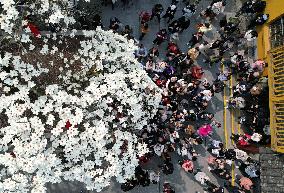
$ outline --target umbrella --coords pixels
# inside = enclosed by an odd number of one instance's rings
[[[201,137],[205,137],[211,134],[212,132],[212,126],[210,125],[204,125],[198,129],[198,133]]]
[[[263,71],[263,67],[265,66],[265,62],[261,60],[259,60],[255,61],[255,62],[251,64],[251,68],[256,69],[260,71]]]
[[[240,180],[240,186],[247,190],[250,190],[252,185],[253,185],[252,181],[248,178],[246,177],[242,177]]]
[[[182,167],[185,171],[189,172],[187,171],[192,171],[194,166],[193,162],[189,160],[185,160],[182,165]]]

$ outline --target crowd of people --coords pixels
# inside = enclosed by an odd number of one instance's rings
[[[258,161],[251,158],[250,153],[258,153],[258,146],[269,144],[270,136],[269,132],[268,91],[267,78],[262,76],[266,63],[260,60],[249,61],[246,52],[241,49],[247,49],[258,36],[255,26],[264,24],[270,16],[263,13],[266,3],[260,0],[247,0],[233,18],[229,18],[223,13],[227,2],[223,0],[214,0],[200,12],[196,12],[201,0],[192,1],[186,0],[172,0],[166,9],[160,4],[154,4],[152,10],[141,10],[139,15],[140,29],[140,37],[134,37],[132,26],[126,25],[122,28],[122,22],[116,17],[111,18],[109,28],[116,33],[120,33],[130,39],[134,39],[138,46],[134,54],[152,79],[163,91],[161,104],[155,117],[139,134],[140,140],[147,143],[150,152],[139,158],[140,164],[136,169],[134,178],[121,185],[122,191],[129,191],[138,185],[147,186],[151,183],[155,184],[159,183],[161,173],[168,175],[173,173],[172,152],[176,152],[179,157],[179,164],[184,170],[194,176],[195,180],[201,184],[207,192],[218,193],[224,192],[225,187],[229,192],[242,193],[251,192],[255,185],[255,181],[260,175],[260,167]],[[226,102],[226,108],[232,111],[240,111],[239,123],[242,127],[242,134],[232,134],[231,139],[236,142],[234,148],[227,148],[223,141],[217,140],[212,136],[214,130],[222,127],[222,123],[214,118],[214,113],[208,111],[208,107],[215,94],[222,92],[228,81],[233,77],[237,80],[235,85],[231,88],[233,92]],[[214,184],[207,175],[196,166],[196,161],[200,158],[197,146],[205,146],[210,155],[207,159],[209,171],[218,178],[223,179],[224,185]],[[190,27],[196,29],[188,41],[188,50],[183,50],[178,46],[179,35],[189,28],[192,19],[198,18],[202,22]],[[160,28],[153,40],[153,48],[147,49],[143,44],[143,38],[148,35],[150,25],[159,25],[163,18],[167,24],[167,28]],[[214,65],[221,69],[212,82],[208,80],[204,71],[197,61],[201,57],[203,58],[202,63],[210,68]],[[158,169],[151,171],[143,169],[144,165],[154,157],[160,157],[163,163],[158,165]],[[241,172],[243,176],[236,176],[236,181],[238,185],[232,186],[231,182],[232,178],[231,169],[233,163]],[[213,27],[219,30],[217,38],[210,41],[205,36],[212,32]],[[166,181],[163,186],[164,193],[174,193],[174,187]],[[243,15],[253,18],[245,24],[246,28],[242,30],[243,23],[238,19]],[[161,44],[167,44],[166,56],[161,59]],[[105,27],[98,16],[93,25]],[[176,19],[177,7],[182,9],[182,16]],[[211,23],[217,20],[219,25],[215,26]],[[114,9],[116,1],[110,1]],[[122,1],[128,5],[130,1]],[[231,54],[232,49],[236,52]]]

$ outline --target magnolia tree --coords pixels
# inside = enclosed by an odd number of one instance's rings
[[[75,29],[67,36],[49,35],[33,42],[34,38],[29,36],[29,27],[20,37],[21,45],[19,49],[3,52],[0,61],[0,121],[0,166],[0,192],[28,192],[37,193],[46,191],[45,183],[59,183],[63,180],[84,182],[87,189],[99,191],[110,184],[112,177],[121,183],[134,176],[134,170],[138,163],[138,157],[148,152],[146,144],[139,141],[135,133],[144,127],[156,113],[161,97],[161,91],[152,81],[134,57],[133,53],[136,48],[133,41],[110,31],[105,31],[99,28],[95,31],[83,31],[83,36],[78,37]],[[13,1],[1,1],[6,6]],[[56,71],[61,72],[57,77]]]
[[[70,28],[76,21],[74,15],[74,11],[70,5],[73,0],[0,0],[0,40],[1,46],[0,48],[8,42],[8,43],[20,40],[24,29],[28,26],[36,27],[31,22],[31,18],[35,19],[37,23],[41,23],[44,26],[48,26],[60,24],[64,31]],[[90,2],[90,0],[80,0],[83,2]]]

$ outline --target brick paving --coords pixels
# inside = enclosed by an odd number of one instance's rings
[[[268,148],[262,148],[261,147],[260,152],[261,176],[260,175],[261,180],[261,192],[264,193],[283,193],[284,191],[284,155],[276,154]]]

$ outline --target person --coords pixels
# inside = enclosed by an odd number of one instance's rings
[[[138,183],[136,179],[133,178],[126,181],[126,182],[121,184],[121,189],[125,192],[132,190],[137,184]]]
[[[154,145],[154,151],[158,156],[162,156],[162,152],[164,151],[165,146],[163,144],[157,143]]]
[[[181,29],[180,22],[179,24],[178,20],[175,20],[171,22],[168,26],[168,31],[172,34],[180,31]]]
[[[148,23],[145,22],[141,24],[141,34],[139,38],[139,40],[142,40],[145,35],[149,32],[149,28]]]
[[[95,30],[99,25],[102,29],[103,28],[102,19],[101,21],[101,16],[98,14],[96,14],[93,18],[92,22],[92,26]]]
[[[187,53],[187,54],[193,62],[194,61],[195,61],[199,55],[199,48],[197,47],[192,47],[194,48],[190,48]]]
[[[145,23],[148,23],[150,21],[151,17],[151,13],[150,13],[146,11],[141,11],[139,15],[140,23],[141,25]]]
[[[219,28],[220,26],[221,30],[224,30],[224,27],[227,26],[228,23],[227,18],[228,17],[224,16],[220,19],[219,24]]]
[[[181,17],[177,20],[179,24],[180,28],[180,31],[181,33],[185,30],[190,26],[190,19],[186,18],[188,17],[183,16]]]
[[[135,177],[137,180],[138,184],[142,185],[143,186],[148,186],[150,183],[149,175],[147,171],[143,170],[141,166],[139,164],[135,169]]]
[[[241,161],[244,162],[249,158],[248,154],[244,151],[237,148],[234,149],[234,150],[236,154],[236,159]]]
[[[256,1],[252,6],[253,13],[260,13],[264,11],[266,6],[266,1]]]
[[[175,5],[178,4],[180,0],[172,0],[172,3],[170,3]]]
[[[176,12],[177,6],[173,4],[169,6],[166,11],[165,16],[164,14],[163,18],[168,18],[167,24],[168,23],[173,19]]]
[[[91,22],[87,19],[87,15],[84,13],[80,14],[80,15],[78,19],[78,21],[82,30],[90,30],[90,27],[89,22]]]
[[[117,1],[118,0],[111,0],[112,6],[112,10],[114,10],[115,4]]]
[[[195,46],[194,45],[198,43],[202,40],[203,34],[202,32],[198,32],[194,34],[193,34],[191,39],[187,45],[189,45],[191,47]]]
[[[218,177],[222,179],[229,180],[231,177],[229,172],[224,168],[220,168],[218,167],[214,169],[212,169],[209,167],[208,166],[209,171],[218,176]]]
[[[129,25],[125,25],[125,27],[123,31],[122,30],[121,35],[125,36],[124,35],[128,38],[126,39],[132,39],[133,37],[133,30]]]
[[[251,178],[256,178],[260,176],[260,166],[258,161],[254,160],[249,157],[246,160],[242,161],[239,167],[239,169],[245,176],[250,178],[253,179]]]
[[[207,51],[210,47],[211,46],[207,41],[203,41],[205,42],[199,44],[198,48],[200,53],[204,56],[206,57],[204,58],[208,58],[208,54]]]
[[[250,191],[252,189],[253,183],[254,182],[250,181],[252,180],[246,177],[241,177],[237,176],[236,179],[236,181],[240,186],[242,188],[246,191]]]
[[[168,41],[176,44],[177,44],[177,43],[179,40],[179,36],[178,32],[174,32],[176,33],[172,33],[170,36],[170,41]],[[179,51],[179,53],[180,53],[180,52]]]
[[[174,42],[169,42],[167,48],[167,52],[166,56],[169,57],[175,57],[180,54],[180,50],[177,45],[178,44],[172,43]],[[170,59],[171,61],[171,58]]]
[[[117,32],[119,28],[121,23],[117,17],[113,17],[110,19],[110,23],[109,28],[115,32]]]
[[[164,182],[163,187],[163,193],[175,193],[175,191],[171,185],[167,182]]]
[[[196,12],[196,6],[194,4],[191,4],[187,5],[187,6],[183,8],[182,12],[184,17],[187,17],[185,18],[190,19],[192,15]]]
[[[219,1],[213,4],[211,7],[212,12],[216,15],[220,15],[219,14],[224,12],[225,7],[226,3],[226,1],[222,0],[224,1]]]
[[[242,97],[234,97],[236,98],[231,98],[228,100],[226,100],[227,104],[227,106],[223,107],[227,109],[228,108],[232,108],[230,107],[235,108],[243,109],[245,106],[245,99]]]
[[[148,53],[146,47],[142,44],[140,44],[138,48],[139,49],[135,51],[135,56],[139,59],[137,60],[142,61],[145,57],[146,59],[146,57]]]
[[[258,35],[257,31],[253,30],[249,30],[245,33],[244,37],[247,41],[251,41],[255,40],[258,36]]]
[[[210,55],[209,58],[203,60],[203,62],[208,64],[210,68],[214,65],[212,64],[215,64],[221,61],[222,60],[222,56],[218,55]]]
[[[161,13],[162,13],[164,9],[162,5],[160,4],[155,4],[153,8],[152,9],[152,13],[150,19],[151,20],[155,17],[157,17],[159,24],[160,22],[161,17]]]
[[[159,51],[157,47],[153,47],[149,50],[148,57],[153,59],[154,58],[160,57],[159,56]]]
[[[199,170],[198,169],[195,173],[194,171],[194,177],[196,180],[197,181],[201,183],[203,185],[204,185],[206,181],[210,181],[210,178],[206,175],[207,174]]]
[[[160,172],[158,171],[159,172],[155,171],[151,171],[149,174],[150,181],[154,184],[157,184],[160,180]]]
[[[174,170],[174,167],[172,163],[168,160],[164,161],[164,163],[162,169],[163,173],[167,175],[172,174]]]
[[[211,182],[207,180],[206,179],[205,183],[207,186],[206,190],[208,191],[206,192],[213,193],[224,193],[224,188],[223,187],[219,187],[214,184]]]
[[[236,15],[237,17],[242,14],[247,13],[251,13],[253,12],[253,8],[254,0],[247,0],[247,1],[243,3],[241,8],[240,9],[237,13]]]
[[[145,70],[150,74],[155,71],[155,65],[156,65],[154,61],[152,60],[154,59],[149,58],[148,59],[145,65]]]
[[[153,44],[157,44],[158,46],[167,39],[167,33],[166,29],[161,29],[157,34],[156,38],[154,39]]]
[[[263,25],[269,18],[269,14],[260,14],[258,15],[250,21],[250,23],[247,28],[250,29],[251,29],[256,26],[259,25]]]
[[[212,25],[208,23],[204,23],[206,24],[198,24],[197,26],[198,32],[201,32],[205,34],[206,33],[212,30]]]

